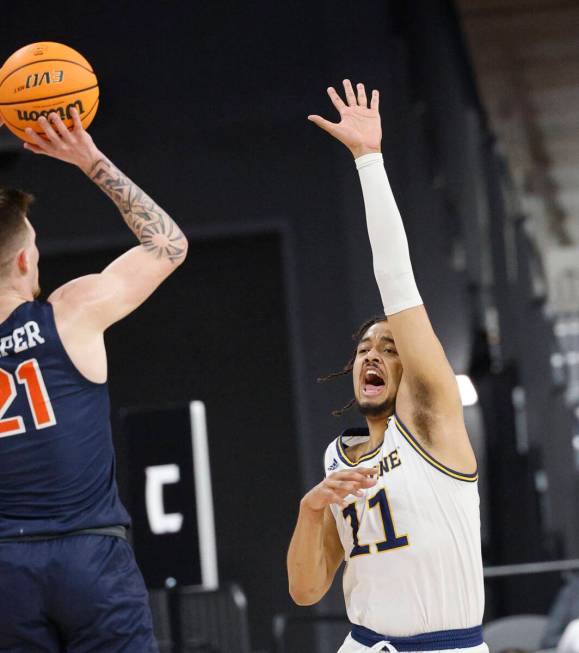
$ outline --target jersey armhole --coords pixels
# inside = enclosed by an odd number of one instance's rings
[[[444,474],[460,481],[473,483],[478,481],[478,469],[474,472],[470,474],[465,473],[454,470],[444,465],[438,461],[422,447],[418,441],[400,419],[396,413],[394,417],[396,427],[399,432],[413,449],[428,463],[433,467]]]
[[[98,382],[93,381],[84,375],[78,368],[72,360],[63,342],[59,332],[54,311],[54,305],[50,302],[46,301],[44,305],[48,307],[50,327],[53,331],[54,339],[56,346],[60,349],[60,353],[74,371],[79,379],[83,382],[94,387],[106,387],[108,381]]]

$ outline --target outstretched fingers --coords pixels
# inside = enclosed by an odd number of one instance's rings
[[[376,466],[372,467],[358,467],[351,469],[342,470],[334,472],[327,477],[329,479],[352,480],[361,481],[367,479],[371,479],[376,476],[378,472],[378,468]]]
[[[329,97],[333,104],[340,114],[346,107],[346,105],[341,98],[337,92],[334,87],[328,87],[327,92]]]
[[[308,120],[312,122],[324,130],[331,134],[332,134],[337,126],[337,124],[327,120],[318,115],[309,115]]]
[[[349,107],[354,107],[358,105],[358,102],[351,83],[347,78],[343,82],[344,89],[347,102]]]
[[[46,149],[47,141],[39,134],[29,127],[25,129],[26,136],[32,140],[25,144],[25,148],[38,153],[45,153]],[[26,147],[27,145],[31,145],[33,147]]]
[[[28,142],[24,142],[23,147],[28,150],[33,152],[36,154],[46,154],[46,153],[43,149],[38,146]]]
[[[70,113],[72,119],[73,125],[73,130],[78,133],[84,129],[81,120],[80,116],[76,108],[72,106]]]
[[[365,87],[363,83],[358,83],[357,85],[358,101],[358,105],[365,108],[368,108],[368,102],[366,94]]]
[[[68,129],[64,123],[59,115],[55,113],[51,113],[49,116],[49,119],[52,126],[58,133],[60,139],[66,142],[70,142],[70,133]]]
[[[38,119],[38,123],[49,140],[53,145],[58,145],[61,139],[51,124],[46,117],[42,116]]]
[[[352,470],[344,470],[330,474],[324,481],[324,484],[334,490],[340,490],[347,494],[349,493],[356,494],[364,488],[370,488],[376,484],[376,478],[378,471],[376,468],[359,468]]]
[[[329,96],[336,109],[341,113],[347,106],[352,107],[361,106],[359,107],[368,108],[368,98],[366,94],[365,85],[362,83],[358,83],[355,91],[350,80],[344,79],[343,83],[347,105],[341,98],[334,87],[329,87],[327,90]],[[379,106],[379,94],[377,90],[373,90],[370,99],[370,109],[378,110]]]

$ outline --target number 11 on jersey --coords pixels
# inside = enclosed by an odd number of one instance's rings
[[[379,508],[383,526],[385,539],[374,543],[378,552],[381,552],[393,549],[406,547],[409,544],[408,535],[398,536],[396,533],[391,511],[385,489],[383,488],[367,501],[370,509]],[[351,523],[354,545],[350,554],[350,558],[361,555],[365,555],[371,553],[371,544],[360,545],[358,538],[358,533],[360,524],[356,507],[356,503],[352,503],[342,510],[345,519],[349,518]]]

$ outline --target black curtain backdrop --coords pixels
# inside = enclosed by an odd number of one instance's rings
[[[198,399],[206,403],[220,578],[221,582],[240,582],[248,596],[253,642],[267,642],[272,615],[286,609],[285,550],[291,533],[293,512],[283,507],[297,505],[300,489],[291,379],[292,375],[286,315],[287,310],[281,254],[282,244],[279,234],[192,241],[187,260],[138,311],[110,329],[106,336],[114,436],[118,457],[118,477],[122,496],[126,496],[125,471],[128,463],[119,414],[121,408],[151,408]],[[99,270],[121,252],[116,250],[46,256],[41,265],[41,283],[47,292],[71,278]]]

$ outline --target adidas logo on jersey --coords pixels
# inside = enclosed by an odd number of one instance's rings
[[[338,466],[338,462],[336,458],[334,458],[332,462],[328,467],[328,471],[332,471],[336,470]]]

